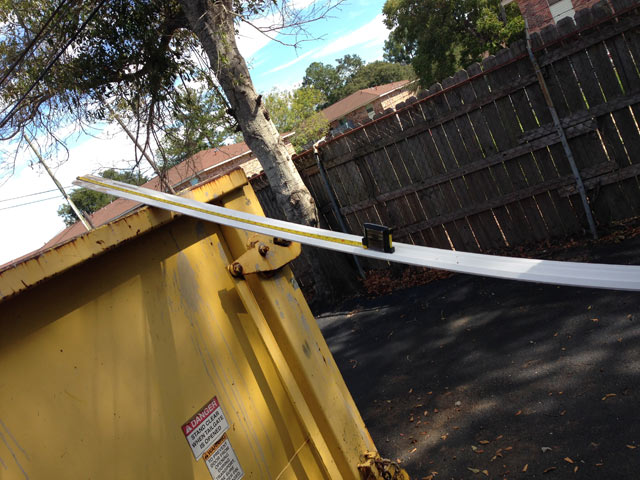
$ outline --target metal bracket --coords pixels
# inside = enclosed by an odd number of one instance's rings
[[[363,455],[362,463],[358,465],[358,469],[361,475],[362,480],[410,480],[408,473],[403,469],[400,468],[398,464],[387,459],[382,459],[378,452],[368,452]]]
[[[271,272],[280,268],[287,264],[299,256],[301,252],[301,247],[300,243],[290,241],[258,234],[255,234],[250,237],[247,245],[248,250],[231,264],[227,268],[234,277],[241,277],[246,274]]]

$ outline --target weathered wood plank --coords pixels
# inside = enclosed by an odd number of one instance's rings
[[[554,199],[546,192],[534,197],[535,205],[539,207],[539,212],[544,221],[548,235],[552,237],[564,236],[567,232],[564,224],[558,213]],[[525,89],[510,95],[519,123],[525,133],[537,129],[538,123],[532,105]],[[545,179],[543,172],[545,168],[541,163],[548,163],[550,159],[547,150],[531,150],[532,157],[521,163],[527,182],[530,185],[541,182]],[[526,75],[533,71],[533,66],[528,57],[516,62],[514,66],[518,73]],[[551,178],[557,177],[556,171]],[[524,43],[521,48],[525,48]],[[522,141],[522,135],[519,140]]]
[[[481,251],[498,249],[505,246],[503,237],[494,216],[493,212],[482,212],[468,218],[469,222],[477,240]],[[461,116],[454,120],[460,132],[467,154],[459,157],[459,167],[472,164],[475,159],[482,159],[485,155],[476,134],[472,117],[478,124],[484,121],[477,111],[472,111],[466,116]],[[487,170],[485,169],[463,176],[468,189],[470,200],[475,204],[485,202],[487,198],[487,191],[490,195],[497,191],[493,179]],[[457,84],[458,87],[447,92],[446,97],[451,109],[455,110],[466,104],[473,103],[477,98],[471,83],[465,81],[469,78],[468,72],[462,70],[449,80],[450,84]],[[486,131],[486,125],[478,125],[479,129]]]
[[[447,171],[452,170],[457,170],[458,166],[455,154],[451,147],[447,134],[449,130],[449,135],[453,135],[453,127],[446,122],[431,129],[431,135],[440,157],[442,167]],[[445,226],[455,249],[463,251],[477,251],[478,247],[470,227],[464,218],[454,222],[455,229]],[[448,212],[461,208],[462,203],[466,201],[467,190],[462,180],[456,176],[446,183],[440,185],[447,199],[445,207]],[[446,115],[449,111],[444,95],[435,95],[429,101],[422,104],[422,108],[426,115],[432,117],[438,117]],[[431,87],[430,92],[438,92],[443,89],[439,83]]]
[[[621,87],[617,80],[604,43],[600,42],[589,47],[582,54],[578,54],[578,58],[588,57],[591,68],[581,68],[578,78],[585,78],[597,84],[598,92],[593,88],[585,89],[585,95],[588,103],[596,105],[603,103],[622,94]],[[617,156],[625,154],[613,119],[609,114],[597,118],[601,138],[594,135],[587,135],[581,138],[581,145],[589,158],[599,158],[606,157],[606,151],[600,152],[596,145],[604,147],[600,138],[604,139],[605,145],[609,146],[610,153],[617,151]],[[604,191],[598,191],[592,200],[592,208],[598,222],[606,224],[616,217],[616,212],[623,211],[627,214],[627,202],[626,197],[618,185],[612,185]],[[595,19],[593,13],[598,9],[592,9],[576,15],[576,22],[579,26],[593,23]],[[586,67],[586,60],[582,63]],[[603,12],[601,16],[607,14]]]
[[[521,245],[527,242],[532,236],[532,232],[519,201],[505,206],[511,219],[510,225],[500,223],[509,245]],[[498,152],[505,152],[514,147],[517,142],[512,140],[505,132],[506,128],[502,120],[498,103],[494,101],[494,104],[485,106],[482,110],[490,130],[492,139]],[[491,170],[502,196],[518,190],[512,181],[520,179],[511,177],[504,162]],[[491,70],[497,63],[495,57],[491,56],[482,61],[482,70]],[[492,88],[501,81],[490,74],[484,78],[484,88]],[[479,86],[483,84],[479,82],[474,86]]]
[[[522,91],[517,91],[497,102],[504,127],[505,134],[509,136],[509,142],[513,145],[518,143],[518,139],[522,132],[521,121],[516,112],[514,102],[524,107],[526,100]],[[511,161],[505,162],[506,167],[513,183],[516,188],[526,188],[534,185],[541,179],[532,152],[527,153]],[[529,226],[534,240],[539,241],[549,238],[546,223],[541,215],[539,206],[534,197],[523,199],[520,203]],[[495,81],[500,82],[507,78],[517,78],[519,74],[518,66],[514,63],[510,63],[495,74]],[[499,64],[504,63],[513,58],[513,51],[509,49],[504,49],[496,55],[496,60]]]

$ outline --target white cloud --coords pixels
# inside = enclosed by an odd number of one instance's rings
[[[276,72],[287,68],[297,63],[316,52],[316,49],[307,52],[303,54],[291,61],[284,64],[278,66],[264,73],[268,74]]]
[[[0,211],[0,223],[3,233],[0,237],[0,265],[39,248],[65,227],[56,210],[64,201],[61,195],[54,199]],[[55,159],[49,162],[57,178],[64,187],[69,186],[77,176],[111,167],[125,168],[134,156],[133,144],[126,135],[115,127],[109,127],[102,132],[98,138],[89,138],[70,150],[70,160],[55,168]],[[55,185],[40,166],[25,167],[33,156],[28,151],[19,156],[19,166],[24,167],[0,187],[0,200],[17,197],[23,195],[55,189]],[[0,203],[0,208],[56,196],[56,191],[41,195]]]
[[[313,58],[317,59],[362,45],[371,44],[376,41],[378,45],[387,39],[389,32],[383,22],[383,17],[381,13],[375,17],[372,21],[357,29],[335,40],[314,54]]]

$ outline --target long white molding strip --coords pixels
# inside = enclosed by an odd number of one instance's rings
[[[389,253],[363,248],[361,237],[353,235],[305,226],[237,211],[99,177],[87,175],[79,178],[73,184],[204,220],[258,233],[278,237],[308,245],[381,260],[484,276],[550,284],[624,290],[640,291],[640,266],[578,263],[506,257],[445,250],[399,243],[394,243],[395,253]]]

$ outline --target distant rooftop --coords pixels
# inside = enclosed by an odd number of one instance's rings
[[[410,82],[408,79],[387,84],[360,90],[359,90],[339,101],[321,111],[324,117],[330,122],[337,120],[387,94],[404,87]]]

